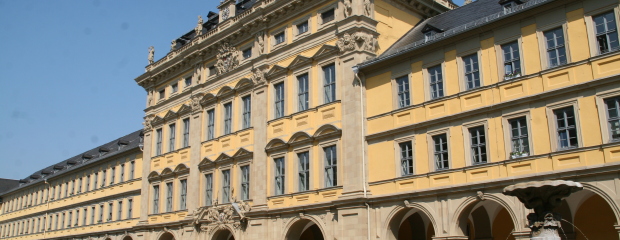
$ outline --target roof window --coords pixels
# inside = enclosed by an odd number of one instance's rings
[[[514,11],[514,7],[518,5],[523,3],[523,1],[521,0],[500,0],[498,4],[502,5],[504,14],[508,14],[513,12]]]
[[[443,30],[433,26],[429,24],[426,24],[422,30],[423,35],[424,33],[424,40],[426,41],[424,42],[433,40],[435,38],[435,34],[443,32]]]

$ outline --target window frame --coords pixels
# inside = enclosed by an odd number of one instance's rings
[[[179,187],[180,185],[179,194],[179,207],[178,209],[182,211],[185,210],[187,210],[187,191],[188,183],[187,178],[180,178],[179,181]]]
[[[212,140],[216,138],[215,132],[216,128],[215,129],[216,115],[215,108],[210,108],[212,109],[206,109],[206,115],[205,119],[207,123],[206,134],[206,141]]]
[[[310,34],[311,34],[312,26],[312,19],[310,14],[307,15],[302,17],[301,17],[296,20],[292,22],[293,30],[294,35],[293,38],[294,41],[304,37]],[[304,32],[299,33],[299,25],[305,24],[304,23],[308,24],[307,25],[307,30]]]
[[[221,181],[220,181],[222,193],[220,197],[221,197],[221,201],[224,205],[231,202],[231,179],[232,170],[229,166],[229,168],[221,169],[220,173],[221,179]],[[224,173],[228,173],[227,175]]]
[[[203,198],[204,206],[212,206],[213,204],[213,188],[214,182],[213,175],[213,171],[208,171],[210,172],[203,172],[203,189],[204,193]],[[209,191],[210,195],[206,193],[208,193]]]
[[[532,133],[531,116],[529,110],[524,110],[526,111],[522,111],[507,113],[502,116],[502,120],[503,130],[505,138],[504,143],[505,155],[505,159],[513,159],[519,157],[512,157],[512,137],[513,139],[512,132],[512,127],[510,123],[513,120],[520,118],[525,118],[526,124],[527,125],[528,147],[529,149],[528,156],[534,155],[535,146],[534,143],[534,139]]]
[[[521,36],[517,39],[513,39],[512,41],[506,41],[502,44],[498,44],[500,57],[498,59],[500,62],[499,68],[501,69],[500,73],[500,77],[501,81],[506,81],[521,77],[525,75],[525,72],[523,58],[523,53],[521,41]],[[507,60],[505,58],[504,47],[508,45],[512,45],[512,43],[516,45],[518,52],[518,59],[514,58]],[[506,74],[506,63],[510,63],[513,70],[511,74],[512,75]],[[516,73],[514,63],[514,62],[518,61],[519,73]]]
[[[399,77],[397,77],[393,78],[395,88],[396,98],[396,109],[399,109],[411,106],[412,104],[412,94],[411,83],[409,74],[406,74]],[[407,104],[405,105],[401,104],[401,87],[399,81],[399,80],[404,79],[405,79],[407,84],[406,91],[403,91],[403,93],[406,93],[407,97]]]
[[[561,102],[550,104],[546,106],[546,111],[548,123],[548,127],[550,136],[551,144],[551,148],[554,152],[574,149],[579,148],[583,146],[583,139],[582,139],[579,109],[579,105],[577,99],[575,98]],[[573,147],[565,148],[560,148],[559,145],[558,133],[557,122],[556,118],[555,111],[561,109],[566,108],[572,106],[575,119],[576,136],[577,142],[577,146]]]
[[[321,80],[320,83],[322,87],[320,88],[323,96],[323,104],[327,104],[335,102],[339,100],[339,96],[338,91],[339,87],[338,74],[336,67],[337,66],[335,62],[327,62],[325,63],[320,65]],[[326,81],[326,75],[325,69],[332,67],[333,67],[333,81],[328,83]],[[330,85],[334,87],[330,93],[332,98],[330,102],[327,98],[328,94],[326,92],[326,87]]]
[[[165,213],[169,213],[174,211],[174,183],[172,179],[169,180],[164,182],[164,184],[166,187],[166,194]]]
[[[608,12],[613,12],[615,17],[616,23],[616,33],[620,40],[620,33],[618,30],[620,19],[620,8],[617,4],[613,4],[585,13],[584,19],[586,23],[587,34],[590,47],[590,56],[593,57],[605,54],[607,53],[600,54],[599,49],[598,42],[596,37],[597,36],[594,22],[594,17],[604,14]],[[614,50],[609,52],[615,52]]]
[[[567,38],[569,37],[567,33],[568,28],[567,23],[565,19],[551,24],[540,27],[538,27],[537,31],[538,43],[540,51],[539,50],[540,55],[541,67],[543,70],[556,68],[567,65],[567,64],[571,63],[570,44],[570,40]],[[563,47],[564,47],[566,59],[566,63],[554,66],[551,66],[549,60],[546,38],[545,33],[554,30],[559,29],[557,28],[561,28],[563,33],[564,43]]]
[[[271,161],[271,165],[274,167],[271,167],[272,171],[273,180],[272,184],[273,190],[272,192],[273,196],[278,196],[282,195],[287,194],[287,183],[286,174],[287,170],[286,168],[287,164],[286,162],[287,158],[286,153],[278,153],[280,154],[275,154],[271,156],[270,155]],[[277,187],[278,185],[278,180],[276,179],[280,179],[282,183],[282,188],[279,192]],[[279,167],[278,161],[279,162],[280,161],[281,158],[282,166],[282,170],[280,175],[278,171]]]
[[[337,3],[335,3],[327,6],[317,11],[317,17],[318,21],[319,29],[323,28],[327,26],[331,23],[335,23],[338,18],[338,10]],[[333,11],[333,19],[329,20],[330,21],[325,21],[323,14],[329,11]]]
[[[182,119],[183,127],[183,135],[182,144],[182,148],[186,148],[189,147],[190,143],[190,133],[191,121],[189,117]]]
[[[452,169],[453,165],[452,161],[451,146],[451,140],[450,142],[451,137],[450,128],[444,128],[442,129],[434,130],[426,133],[427,137],[427,143],[429,159],[429,164],[429,168],[431,172],[438,172]],[[447,160],[448,164],[447,168],[438,169],[435,160],[435,153],[434,142],[435,144],[434,137],[437,136],[442,135],[446,134],[448,159]]]
[[[416,162],[415,153],[416,155],[415,146],[415,135],[407,136],[406,137],[398,138],[394,140],[395,172],[395,176],[400,177],[404,177],[411,176],[416,174]],[[407,174],[403,171],[403,165],[402,150],[401,145],[406,143],[411,144],[411,154],[410,158],[411,164],[410,169],[411,167],[411,173]]]
[[[478,48],[473,51],[469,51],[463,52],[458,55],[458,68],[459,78],[461,83],[462,83],[460,91],[468,91],[477,89],[481,88],[485,86],[484,81],[484,72],[480,65],[482,56],[480,48]],[[466,63],[465,59],[474,55],[477,57],[478,68],[477,73],[478,71],[478,78],[479,86],[474,86],[473,88],[469,88],[467,75],[475,72],[467,72],[466,67]]]
[[[163,151],[162,147],[163,141],[163,128],[157,128],[155,131],[155,154],[153,155],[158,156],[162,155]]]
[[[230,101],[224,102],[223,101],[222,106],[221,108],[223,113],[222,116],[223,123],[222,130],[223,135],[227,135],[232,133],[234,132],[233,125],[233,115],[234,107],[233,102],[231,99]]]
[[[252,127],[252,93],[250,93],[240,97],[241,101],[241,129],[246,129]],[[250,100],[248,101],[250,102],[246,102],[246,99]]]
[[[239,175],[240,189],[241,189],[239,192],[240,196],[240,200],[244,201],[250,199],[250,193],[251,193],[250,189],[251,185],[250,186],[251,178],[251,169],[250,164],[239,165]],[[246,175],[244,169],[247,169],[247,178]]]
[[[296,102],[297,112],[300,112],[305,111],[309,109],[311,105],[310,104],[310,76],[309,72],[305,72],[297,75],[295,75],[297,86],[296,90],[297,100]],[[302,76],[305,76],[305,100],[306,104],[305,108],[301,108],[302,100],[301,98],[304,93],[300,92],[301,90],[301,82]]]
[[[340,138],[334,138],[336,139],[324,140],[318,144],[317,154],[320,154],[317,159],[318,163],[318,168],[321,172],[313,176],[319,176],[319,188],[327,188],[338,187],[342,186],[343,167],[341,162],[343,161],[342,154]],[[336,184],[332,186],[327,186],[326,177],[326,171],[325,147],[335,147],[336,151]]]
[[[489,140],[489,134],[488,119],[484,119],[482,120],[478,120],[462,124],[463,140],[466,166],[474,166],[488,163],[492,162],[491,160]],[[475,162],[473,158],[472,151],[473,146],[471,140],[471,132],[470,130],[475,128],[482,128],[484,131],[485,141],[484,145],[485,149],[486,162]]]
[[[273,92],[273,118],[276,119],[286,116],[287,116],[287,114],[286,107],[287,109],[286,102],[287,97],[286,94],[286,85],[285,81],[281,80],[282,81],[274,82],[273,84],[273,88],[272,86]],[[278,86],[282,85],[282,94],[281,99],[279,99],[280,95],[278,92]],[[278,106],[280,101],[282,110],[280,116],[278,113]]]
[[[426,81],[425,87],[428,89],[426,95],[427,93],[427,98],[430,102],[430,100],[440,99],[446,96],[445,75],[445,67],[443,62],[439,64],[435,64],[424,68],[424,72],[425,76],[424,78]],[[441,78],[441,82],[440,80],[442,94],[441,96],[433,97],[432,85],[434,82],[432,82],[432,78],[430,70],[438,67],[440,68]],[[436,81],[435,81],[436,84],[438,82]]]

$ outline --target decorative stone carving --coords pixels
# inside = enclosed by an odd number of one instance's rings
[[[151,130],[152,128],[152,123],[151,123],[154,118],[154,116],[153,115],[149,115],[144,118],[143,126],[144,124],[144,131],[148,131],[147,132]]]
[[[369,17],[373,16],[372,15],[372,4],[370,0],[365,0],[363,1],[364,11],[364,15],[368,16]]]
[[[342,37],[338,39],[337,43],[338,49],[339,47],[340,52],[345,52],[355,50],[355,43],[353,38],[349,33],[345,33]]]
[[[202,35],[203,31],[203,20],[201,16],[199,14],[198,18],[198,22],[197,25],[194,30],[195,30],[196,36]]]
[[[223,74],[228,72],[238,67],[239,63],[239,54],[236,48],[229,45],[229,43],[223,43],[218,50],[217,59],[215,66],[217,70],[218,74]]]
[[[201,110],[202,108],[202,107],[200,103],[201,99],[202,99],[202,95],[200,94],[198,95],[193,95],[191,98],[191,106],[192,112],[196,112]]]
[[[155,90],[151,89],[148,91],[147,106],[148,107],[150,107],[153,103],[152,104],[153,99],[154,91]]]
[[[359,46],[359,50],[362,50],[374,52],[376,49],[376,39],[374,35],[364,32],[359,32],[351,34],[347,33],[337,40],[337,45],[341,53],[347,52],[348,51],[352,51],[356,49],[356,43],[358,43],[357,46]]]
[[[171,50],[169,51],[174,51],[176,47],[177,43],[177,42],[176,38],[175,40],[171,41]]]
[[[343,11],[345,19],[346,18],[352,15],[352,0],[343,0],[343,4],[344,6]]]
[[[230,10],[228,7],[222,10],[222,21],[224,21],[228,19],[230,14]]]
[[[248,212],[252,209],[247,203],[243,202],[234,202],[234,204],[238,206],[239,211],[236,211],[233,205],[220,205],[206,206],[201,207],[195,210],[192,215],[193,219],[192,223],[195,225],[200,225],[199,230],[209,232],[224,226],[228,226],[234,229],[241,229],[241,223],[245,218],[244,213]]]
[[[484,193],[481,191],[477,191],[477,192],[476,194],[478,199],[482,201],[486,200],[485,199]]]
[[[264,33],[265,32],[261,31],[257,33],[255,38],[257,45],[258,54],[260,55],[264,54],[265,40]]]
[[[531,239],[560,239],[558,233],[558,229],[561,225],[561,215],[552,211],[562,204],[562,199],[567,197],[573,193],[582,190],[583,186],[577,182],[558,180],[552,180],[550,181],[541,181],[521,183],[506,187],[503,191],[505,195],[517,197],[524,205],[528,209],[533,209],[535,213],[530,213],[527,217],[531,231]]]
[[[255,85],[257,85],[264,84],[266,81],[265,72],[259,68],[255,68],[252,72],[251,80],[252,80]]]
[[[154,55],[155,51],[153,46],[150,46],[149,49],[149,53],[148,58],[149,64],[155,63],[154,62]]]

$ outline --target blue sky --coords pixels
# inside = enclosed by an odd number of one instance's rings
[[[4,167],[0,169],[0,178],[21,179],[38,170],[140,129],[146,98],[145,91],[132,80],[142,74],[147,63],[148,47],[154,45],[156,60],[162,57],[169,51],[170,41],[193,29],[200,14],[206,18],[208,11],[215,11],[219,0],[56,0],[52,1],[34,0],[0,0],[0,161]],[[462,0],[455,0],[456,4],[462,5]]]

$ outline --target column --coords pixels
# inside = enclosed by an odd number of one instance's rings
[[[142,174],[142,185],[141,189],[140,210],[140,220],[138,225],[148,224],[148,220],[150,193],[150,184],[148,178],[150,171],[150,165],[152,149],[152,128],[150,127],[150,123],[147,123],[144,132],[143,145]],[[149,121],[152,119],[146,116],[145,121]]]
[[[251,118],[254,137],[253,161],[250,170],[251,171],[250,178],[250,198],[253,199],[253,210],[267,209],[266,201],[267,193],[267,188],[266,181],[268,184],[267,174],[268,168],[267,170],[268,161],[265,149],[267,142],[267,111],[268,101],[267,97],[268,89],[267,85],[262,84],[256,87],[253,91],[251,110],[252,114]]]

